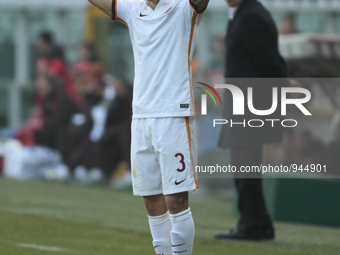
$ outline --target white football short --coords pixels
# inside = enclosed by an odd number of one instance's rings
[[[176,117],[154,118],[133,118],[132,125],[131,165],[132,171],[133,191],[134,195],[141,196],[148,196],[160,194],[166,195],[195,190],[199,188],[194,170],[197,163],[197,146],[196,127],[195,116],[191,117]]]

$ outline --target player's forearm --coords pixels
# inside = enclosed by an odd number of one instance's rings
[[[190,0],[190,2],[193,7],[196,11],[198,13],[203,13],[206,9],[208,5],[209,1],[210,0]]]
[[[88,0],[89,2],[101,10],[109,16],[112,17],[112,0]]]

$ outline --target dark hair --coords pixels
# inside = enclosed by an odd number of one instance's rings
[[[50,46],[53,42],[53,37],[51,33],[47,31],[44,31],[40,33],[39,38],[43,40],[46,44],[50,44]]]

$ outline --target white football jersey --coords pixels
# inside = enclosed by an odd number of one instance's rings
[[[188,0],[160,0],[154,11],[145,1],[139,0],[113,0],[112,9],[113,19],[123,22],[128,26],[133,49],[135,65],[134,91],[133,94],[133,118],[146,118],[169,117],[191,116],[195,114],[191,72],[191,62],[197,30],[202,14],[198,14],[193,8]]]

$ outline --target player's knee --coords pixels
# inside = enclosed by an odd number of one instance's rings
[[[143,197],[143,201],[149,215],[151,216],[155,216],[164,214],[167,210],[164,199],[164,196],[162,195],[158,195],[154,196],[147,196]]]
[[[186,191],[185,193],[181,193],[169,195],[166,196],[165,199],[167,206],[170,212],[170,213],[175,214],[173,213],[178,213],[187,209],[188,207],[188,195]]]

